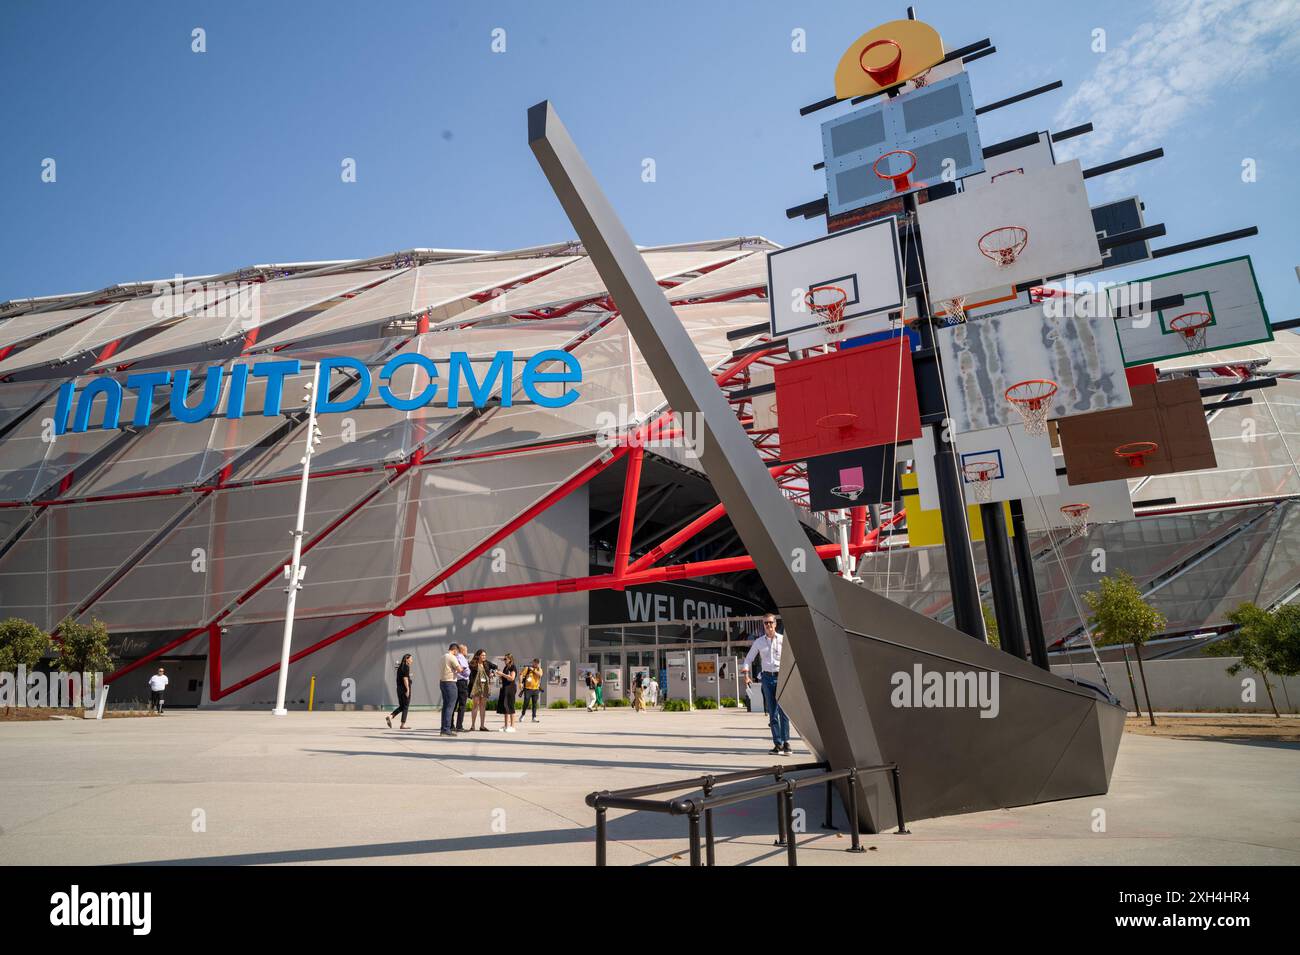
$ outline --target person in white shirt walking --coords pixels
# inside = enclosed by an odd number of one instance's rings
[[[770,753],[791,755],[791,748],[789,742],[789,720],[777,701],[777,686],[784,636],[776,630],[776,617],[768,613],[763,620],[764,632],[752,645],[743,663],[746,687],[751,685],[750,669],[756,654],[761,659],[761,688],[769,719],[769,723],[774,745]]]
[[[168,682],[168,678],[163,667],[159,667],[156,673],[149,678],[150,698],[150,708],[156,711],[159,716],[163,715],[164,695]]]

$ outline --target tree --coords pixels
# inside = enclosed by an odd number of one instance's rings
[[[1156,725],[1145,675],[1141,650],[1142,645],[1153,636],[1163,631],[1167,623],[1166,617],[1145,602],[1131,575],[1121,570],[1114,575],[1101,578],[1098,590],[1085,593],[1084,597],[1092,613],[1088,622],[1094,629],[1098,645],[1118,645],[1133,644],[1147,706],[1147,713],[1151,726]],[[1135,707],[1141,712],[1140,703],[1135,698]]]
[[[1242,603],[1227,617],[1238,628],[1232,635],[1214,645],[1215,655],[1234,655],[1242,658],[1227,668],[1227,672],[1234,676],[1246,669],[1254,670],[1261,675],[1275,717],[1280,717],[1268,677],[1269,673],[1282,677],[1297,675],[1300,671],[1300,605],[1284,605],[1271,611],[1259,607],[1252,603]]]
[[[52,648],[52,638],[32,622],[14,617],[0,621],[0,671],[12,672],[16,675],[19,666],[24,666],[30,671]]]
[[[95,619],[89,624],[81,624],[68,617],[58,628],[60,646],[56,665],[60,670],[93,674],[97,672],[110,672],[114,669],[115,663],[109,651],[109,637],[106,626],[102,621]]]
[[[981,602],[981,609],[985,627],[988,643],[995,648],[1000,649],[1000,635],[995,613],[987,604]]]

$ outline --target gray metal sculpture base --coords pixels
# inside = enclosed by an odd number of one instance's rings
[[[1058,678],[827,571],[713,377],[550,104],[544,101],[528,110],[530,146],[674,412],[699,415],[695,451],[782,616],[787,639],[780,698],[804,740],[836,769],[897,761],[902,771],[905,810],[911,819],[1106,792],[1125,713],[1090,690]],[[866,778],[860,784],[861,827],[870,833],[894,824],[894,809],[881,780]],[[973,682],[978,690],[981,672],[985,688],[996,686],[997,712],[958,699],[956,693]],[[904,701],[896,684],[898,672],[922,682]],[[935,697],[930,671],[938,673],[941,692]]]

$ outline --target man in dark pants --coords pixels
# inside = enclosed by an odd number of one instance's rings
[[[463,724],[466,705],[468,700],[468,682],[469,678],[468,655],[467,645],[459,644],[456,651],[457,658],[460,666],[457,672],[457,699],[454,711],[455,723],[454,729],[458,732],[464,732]]]
[[[460,666],[458,659],[458,643],[450,643],[441,663],[440,684],[441,700],[442,704],[440,736],[455,736],[453,720],[457,702],[457,676]]]
[[[756,655],[761,659],[761,687],[774,745],[770,753],[790,755],[792,751],[789,742],[789,719],[777,701],[776,694],[784,635],[776,630],[776,617],[768,613],[764,618],[764,633],[755,640],[746,657],[743,665],[746,671],[746,687],[750,685],[752,681],[749,675],[750,666]]]

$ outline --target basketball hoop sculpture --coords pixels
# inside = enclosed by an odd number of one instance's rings
[[[831,490],[832,494],[850,501],[854,501],[860,496],[864,489],[863,486],[854,484],[835,486]]]
[[[898,42],[891,39],[878,39],[866,45],[859,55],[859,65],[872,79],[883,87],[893,85],[898,81],[899,71],[902,59],[902,49]],[[876,49],[885,47],[892,48],[892,55],[886,62],[868,66],[865,61],[868,53]]]
[[[972,485],[974,495],[977,501],[984,503],[990,502],[992,498],[992,482],[997,471],[997,462],[984,460],[964,463],[962,467],[963,475],[968,484]]]
[[[1212,314],[1205,311],[1188,311],[1177,316],[1169,322],[1169,328],[1180,335],[1186,348],[1190,351],[1196,351],[1203,350],[1206,346],[1206,334],[1213,320]]]
[[[1142,467],[1145,463],[1145,457],[1158,450],[1158,444],[1150,441],[1139,441],[1125,444],[1115,448],[1114,452],[1116,456],[1126,460],[1130,467],[1135,468]]]
[[[947,319],[946,324],[951,326],[952,325],[964,323],[967,319],[965,310],[966,296],[961,296],[946,300],[940,303],[944,309],[944,313]]]
[[[907,191],[911,185],[909,177],[911,172],[915,170],[917,163],[917,158],[914,152],[903,149],[889,150],[883,154],[873,163],[872,168],[876,176],[883,180],[892,180],[896,194]],[[880,164],[892,155],[903,155],[910,158],[911,162],[907,169],[899,173],[881,172]]]
[[[1028,230],[1019,226],[1007,226],[991,230],[980,237],[978,244],[980,251],[1000,268],[1007,268],[1013,264],[1027,245],[1029,238]]]
[[[1023,175],[1025,170],[1021,167],[1017,167],[1000,172],[990,177],[989,183],[997,181],[1000,178],[1011,175]]]
[[[1090,505],[1086,503],[1071,503],[1060,507],[1060,513],[1066,518],[1071,535],[1075,537],[1082,537],[1086,535],[1089,526],[1088,517]]]
[[[1047,430],[1047,415],[1051,400],[1057,392],[1057,382],[1044,379],[1031,379],[1014,384],[1005,390],[1005,396],[1021,414],[1026,434],[1037,435],[1045,434]]]
[[[842,288],[834,286],[820,286],[810,289],[805,296],[805,301],[809,309],[817,315],[824,328],[832,334],[837,334],[843,329],[843,314],[847,299],[847,294]],[[818,301],[818,294],[823,294],[823,301]]]

